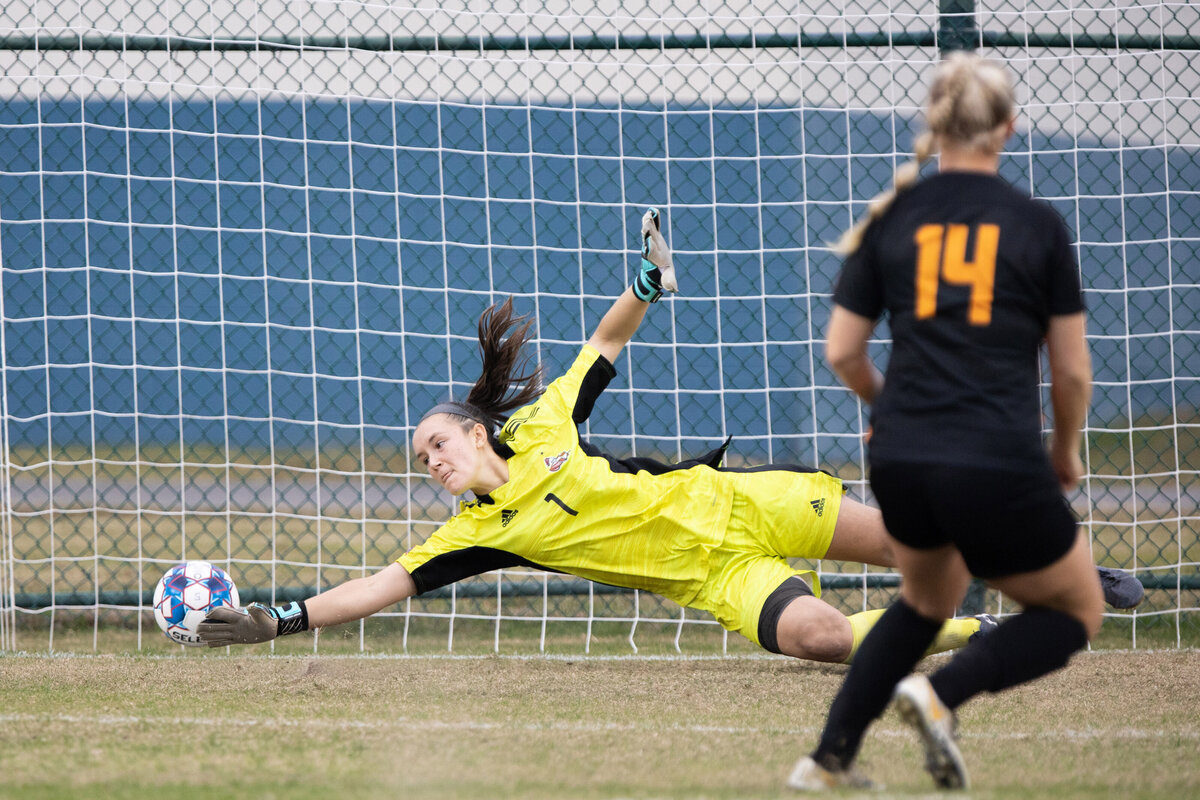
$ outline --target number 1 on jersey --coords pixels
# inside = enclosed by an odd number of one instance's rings
[[[970,230],[969,226],[961,224],[946,225],[926,225],[919,227],[914,236],[917,249],[915,314],[918,319],[925,319],[936,315],[939,278],[951,284],[971,286],[971,293],[968,320],[971,325],[984,326],[990,324],[993,299],[996,261],[999,239],[999,226],[994,224],[980,224],[975,231],[975,250],[973,260],[967,261],[967,248]]]

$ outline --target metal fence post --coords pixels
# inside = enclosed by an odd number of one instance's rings
[[[975,0],[939,0],[939,23],[937,40],[940,55],[944,56],[950,52],[958,50],[975,50],[979,43],[979,31],[976,24],[975,13]]]

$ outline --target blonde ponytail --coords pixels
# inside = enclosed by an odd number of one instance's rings
[[[869,201],[866,214],[851,228],[844,232],[833,246],[834,251],[843,256],[848,256],[859,249],[866,230],[872,222],[883,216],[898,194],[912,187],[918,180],[921,166],[933,156],[933,136],[928,130],[918,135],[914,143],[914,158],[906,162],[896,169],[892,187],[880,193]]]
[[[868,227],[886,213],[898,194],[916,185],[921,167],[944,142],[951,142],[957,147],[984,152],[997,152],[1002,147],[1015,104],[1014,90],[1008,72],[998,63],[964,52],[955,52],[946,57],[935,70],[926,111],[926,130],[917,136],[914,142],[914,158],[897,168],[891,188],[880,193],[869,201],[866,214],[833,245],[833,251],[845,257],[858,250]]]

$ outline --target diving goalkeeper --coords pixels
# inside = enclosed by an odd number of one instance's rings
[[[579,428],[615,374],[614,363],[662,292],[678,289],[672,257],[660,229],[659,211],[651,208],[642,219],[642,264],[631,286],[617,298],[566,373],[543,388],[542,369],[523,352],[533,322],[513,315],[511,299],[484,312],[478,325],[483,372],[465,399],[437,404],[421,418],[411,448],[420,463],[451,495],[474,495],[425,542],[376,574],[343,583],[300,603],[215,609],[199,627],[199,636],[210,646],[264,642],[279,636],[364,618],[403,600],[494,569],[522,566],[565,573],[601,583],[657,593],[681,605],[711,613],[721,625],[772,652],[822,662],[848,662],[882,610],[847,616],[820,599],[820,584],[814,572],[792,568],[787,558],[831,559],[891,566],[894,561],[879,511],[843,496],[842,481],[822,471],[779,463],[744,469],[721,467],[724,446],[701,458],[671,465],[643,458],[621,460],[601,452],[580,437]],[[994,621],[985,616],[947,620],[929,652],[958,648]]]

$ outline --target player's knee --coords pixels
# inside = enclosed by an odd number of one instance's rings
[[[902,586],[901,597],[906,605],[915,613],[928,620],[944,620],[953,617],[958,604],[956,600],[939,596],[914,592],[905,593]]]
[[[849,656],[852,646],[853,634],[849,623],[844,616],[830,609],[831,614],[812,614],[781,619],[778,632],[778,645],[781,652],[790,656],[816,661],[842,663]]]

